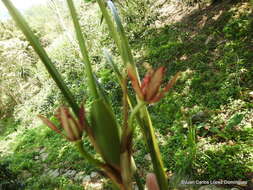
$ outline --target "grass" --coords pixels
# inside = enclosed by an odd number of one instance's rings
[[[176,91],[172,93],[165,99],[150,109],[153,113],[153,119],[157,129],[158,135],[162,134],[162,141],[165,142],[161,147],[167,168],[174,173],[180,169],[190,166],[193,175],[189,178],[196,179],[209,180],[228,179],[233,180],[238,179],[250,181],[252,172],[252,137],[253,133],[252,126],[252,101],[248,93],[252,90],[252,76],[253,71],[252,64],[252,45],[248,44],[252,41],[252,16],[249,8],[241,3],[232,5],[226,2],[221,5],[208,7],[202,10],[197,10],[186,16],[178,23],[165,25],[163,28],[149,30],[142,46],[144,56],[140,58],[139,63],[147,62],[154,67],[166,64],[168,76],[174,75],[177,71],[184,71],[180,81],[176,86]],[[195,159],[185,159],[185,156],[192,152],[187,143],[187,137],[190,125],[184,115],[184,110],[186,110],[188,119],[202,112],[204,113],[204,119],[192,125],[196,128],[198,138],[197,149],[197,155]],[[180,176],[183,178],[190,174],[189,168],[185,168],[185,176]],[[208,18],[205,24],[201,26],[203,15]],[[213,17],[220,12],[222,13],[215,21]],[[139,44],[135,47],[140,48]],[[217,145],[218,150],[214,149]]]
[[[80,189],[80,186],[76,185],[81,182],[79,181],[74,184],[72,180],[67,177],[58,176],[54,178],[48,176],[49,173],[59,168],[62,172],[60,172],[61,174],[65,173],[69,170],[74,170],[80,172],[84,170],[86,174],[90,174],[95,169],[85,162],[74,149],[76,148],[70,144],[64,139],[58,135],[54,134],[48,127],[44,126],[39,126],[32,129],[25,130],[17,136],[16,135],[15,142],[12,144],[13,148],[13,153],[5,156],[0,159],[4,163],[8,163],[7,168],[19,177],[18,178],[27,189],[50,189],[54,188],[61,186],[62,189],[68,189],[70,188],[69,184],[73,184],[71,190],[76,186],[78,186],[74,189]],[[86,141],[86,145],[89,146],[87,142]]]
[[[253,121],[253,107],[252,98],[249,94],[253,89],[253,70],[252,63],[253,57],[252,34],[252,17],[246,3],[230,4],[226,2],[220,5],[208,7],[202,10],[197,10],[186,16],[178,23],[168,24],[161,28],[147,28],[141,41],[132,39],[131,44],[138,51],[142,50],[142,56],[138,58],[138,66],[142,67],[141,63],[146,62],[155,67],[162,65],[167,67],[167,76],[172,76],[178,71],[183,71],[182,76],[172,92],[164,99],[154,106],[149,106],[156,129],[156,131],[167,172],[175,175],[181,170],[179,178],[185,179],[210,180],[244,180],[250,182],[253,171],[252,165],[253,151],[252,147],[253,131],[252,127]],[[82,189],[80,180],[60,175],[55,178],[48,176],[49,171],[55,171],[58,167],[61,174],[66,173],[69,169],[78,172],[85,171],[84,177],[95,171],[93,167],[81,159],[72,146],[45,126],[39,126],[32,128],[24,128],[13,121],[2,121],[6,127],[1,132],[0,143],[10,142],[9,154],[3,152],[0,158],[0,166],[10,174],[2,180],[25,189]],[[141,137],[137,130],[134,148],[136,161],[143,177],[150,168],[149,161],[144,159],[147,151],[144,147]],[[197,137],[195,146],[190,146],[189,135],[190,126],[195,128]],[[108,69],[100,69],[103,83],[107,83],[112,76]],[[118,105],[121,100],[113,82],[107,84],[113,86],[113,93],[117,98],[113,99],[113,104]],[[200,26],[204,14],[208,20]],[[112,185],[105,183],[104,189],[110,189]],[[85,142],[86,147],[91,151],[88,142]],[[216,20],[213,18],[220,13]],[[47,156],[42,160],[43,154]],[[11,135],[17,133],[16,137]],[[194,148],[197,150],[195,155]]]

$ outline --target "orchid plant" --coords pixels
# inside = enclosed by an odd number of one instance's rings
[[[15,7],[10,0],[2,0],[13,18],[28,40],[63,94],[70,107],[70,108],[62,106],[57,111],[56,116],[62,128],[58,127],[45,117],[40,115],[39,118],[49,127],[54,131],[76,145],[78,150],[84,159],[102,170],[116,185],[121,190],[132,190],[134,180],[140,190],[144,189],[138,175],[133,157],[132,143],[135,126],[134,120],[136,120],[138,125],[142,128],[144,138],[151,156],[154,172],[147,176],[147,187],[151,190],[168,190],[168,185],[167,178],[152,124],[147,108],[147,104],[153,104],[159,101],[172,88],[179,76],[178,72],[162,89],[162,83],[165,73],[165,68],[161,67],[155,70],[150,69],[141,82],[139,76],[124,29],[116,8],[111,1],[106,2],[103,0],[97,0],[104,19],[108,27],[109,34],[114,40],[120,54],[126,72],[120,72],[112,57],[107,50],[104,50],[105,57],[112,67],[117,76],[123,92],[123,123],[121,127],[116,119],[111,105],[102,88],[97,80],[93,71],[83,33],[81,29],[75,7],[72,0],[66,0],[68,5],[75,29],[77,40],[81,51],[82,59],[85,64],[86,75],[90,94],[94,99],[90,109],[89,117],[85,114],[85,110],[83,106],[78,106],[70,90],[67,86],[43,47],[26,22],[23,17]],[[97,152],[101,157],[101,159],[96,159],[84,148],[82,140],[84,132]],[[136,95],[137,104],[133,102],[128,92],[127,81],[130,79]]]

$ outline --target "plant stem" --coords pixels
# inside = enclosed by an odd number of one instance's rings
[[[135,116],[140,127],[141,126],[144,137],[145,137],[146,143],[149,149],[153,165],[154,171],[157,177],[158,183],[161,190],[167,190],[168,188],[168,184],[162,160],[160,151],[155,136],[154,129],[152,125],[152,122],[149,115],[146,105],[146,103],[142,101],[139,101],[139,102],[132,111],[132,112],[129,119],[129,125],[131,129],[133,125],[133,120]]]
[[[124,29],[117,11],[112,1],[108,0],[107,3],[109,7],[111,10],[113,16],[116,23],[119,37],[120,38],[121,52],[120,52],[125,65],[127,65],[129,64],[135,67],[135,65],[131,51],[129,44],[128,39],[125,33]]]
[[[164,170],[164,168],[161,155],[157,141],[155,137],[154,129],[146,106],[145,106],[139,111],[141,112],[137,117],[137,121],[141,122],[143,128],[144,128],[143,132],[146,140],[147,145],[149,149],[153,165],[154,172],[156,175],[157,180],[160,188],[160,190],[168,190],[168,184],[166,174]]]
[[[133,127],[133,121],[136,116],[136,115],[140,110],[146,103],[143,101],[139,101],[137,105],[135,106],[130,115],[128,123],[130,128],[132,129]]]
[[[97,167],[102,168],[100,167],[104,167],[104,163],[103,163],[100,161],[94,158],[84,149],[82,140],[78,140],[80,141],[75,142],[75,144],[78,150],[83,157],[85,159],[89,161],[87,162],[89,162]]]
[[[120,53],[120,55],[122,51],[120,43],[120,39],[116,30],[115,26],[111,17],[109,14],[109,13],[106,8],[106,5],[104,0],[96,0],[99,6],[103,16],[104,16],[104,18],[108,26],[109,33],[115,42],[118,49]]]
[[[88,160],[88,162],[101,169],[102,169],[113,182],[113,183],[117,184],[118,187],[122,190],[127,190],[123,184],[122,183],[121,179],[119,178],[120,176],[115,170],[106,164],[92,157],[84,148],[82,140],[75,142],[75,144],[78,150],[85,160]]]
[[[86,47],[85,42],[81,29],[76,12],[74,4],[72,0],[67,0],[67,2],[71,15],[75,30],[77,39],[78,41],[81,52],[86,68],[86,72],[88,80],[88,84],[91,92],[95,99],[98,99],[99,97],[98,92],[96,87],[96,83],[94,78],[92,70],[91,63],[89,59],[88,52]]]
[[[150,152],[153,166],[158,182],[160,190],[168,190],[168,184],[166,175],[164,169],[160,151],[155,137],[154,131],[150,117],[146,106],[144,105],[140,112],[141,113],[136,114],[138,123],[141,127],[148,147]],[[118,32],[113,32],[113,36],[111,32],[116,30],[106,9],[104,1],[100,0],[97,0],[98,3],[107,23],[110,33],[119,49],[123,63],[128,67],[129,65],[134,68],[134,73],[140,84],[139,76],[136,65],[135,65],[129,44],[121,22],[113,3],[109,1],[108,4],[112,12],[115,21],[118,28]],[[140,101],[137,97],[137,102],[141,102]]]

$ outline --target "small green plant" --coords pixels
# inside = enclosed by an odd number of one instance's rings
[[[23,186],[22,185],[20,181],[18,179],[17,174],[10,170],[8,166],[10,164],[7,162],[1,162],[1,159],[0,161],[0,188],[3,189],[18,189]]]
[[[165,72],[165,68],[161,67],[156,70],[149,70],[141,83],[137,68],[135,64],[127,38],[119,16],[113,3],[109,0],[107,5],[101,0],[97,0],[106,23],[107,23],[109,32],[115,43],[121,56],[122,61],[125,67],[123,73],[118,69],[118,65],[114,63],[113,59],[105,49],[105,55],[108,61],[112,66],[116,74],[123,93],[123,108],[122,127],[120,127],[115,117],[110,101],[104,92],[104,88],[99,82],[92,68],[88,52],[73,1],[67,0],[68,7],[72,18],[77,38],[85,68],[89,91],[90,95],[93,99],[89,114],[86,114],[84,107],[77,104],[73,95],[65,83],[63,79],[37,38],[32,31],[22,16],[14,6],[10,0],[2,0],[13,18],[31,44],[67,101],[73,112],[67,107],[61,107],[57,112],[56,117],[59,121],[62,127],[60,128],[43,116],[39,116],[45,124],[71,142],[73,142],[84,159],[101,169],[113,182],[120,190],[129,190],[133,189],[133,179],[134,177],[139,189],[143,189],[135,165],[132,154],[132,148],[133,134],[135,130],[135,119],[141,128],[150,153],[154,170],[154,174],[147,175],[147,185],[150,190],[168,190],[168,184],[166,175],[156,138],[155,139],[154,129],[147,109],[147,105],[155,103],[164,97],[165,93],[172,88],[180,74],[175,75],[162,90],[161,85]],[[85,132],[94,148],[102,159],[98,159],[93,156],[85,149],[82,137]],[[136,102],[128,92],[127,83],[129,77],[136,94]],[[112,12],[108,12],[107,6]]]

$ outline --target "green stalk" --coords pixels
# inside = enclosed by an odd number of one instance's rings
[[[124,97],[124,106],[129,106],[131,110],[133,109],[132,102],[129,97],[126,89],[126,85],[125,83],[126,81],[124,80],[122,75],[118,67],[115,62],[114,62],[112,57],[109,53],[107,49],[104,49],[104,54],[108,63],[112,66],[113,70],[115,73],[118,79],[119,84],[120,84],[123,91]],[[135,169],[133,169],[134,173],[133,176],[135,180],[137,186],[139,190],[144,190],[143,186],[141,182],[140,177],[136,169],[135,163],[133,158],[132,161],[132,166],[133,164]],[[126,134],[122,134],[121,139],[123,139]],[[125,117],[127,124],[127,116],[124,116],[124,119]],[[126,103],[128,105],[125,105],[125,101]],[[127,127],[125,123],[124,125],[126,127]],[[124,130],[128,130],[127,128]],[[123,169],[124,171],[124,168]]]
[[[92,130],[96,141],[100,149],[100,153],[103,159],[112,166],[116,171],[120,166],[120,140],[119,131],[116,120],[112,111],[111,106],[104,95],[103,88],[99,85],[94,76],[92,72],[91,62],[89,60],[87,48],[86,49],[84,38],[82,34],[81,28],[78,20],[76,11],[72,0],[67,0],[68,5],[74,25],[76,33],[77,38],[80,48],[86,67],[87,76],[90,90],[92,95],[96,100],[92,103],[91,114]],[[114,179],[116,175],[110,175],[111,178]]]
[[[132,111],[130,116],[129,119],[128,123],[129,123],[130,128],[132,128],[133,124],[133,120],[136,116],[137,113],[138,115],[138,113],[143,106],[145,106],[146,103],[142,101],[139,101],[137,105],[136,105]]]
[[[118,81],[120,84],[123,90],[123,77],[120,71],[119,70],[119,69],[115,62],[114,62],[112,57],[109,53],[107,49],[103,49],[104,54],[106,59],[108,63],[112,66],[113,70],[115,73],[118,79]]]
[[[80,141],[75,142],[75,144],[78,150],[83,157],[83,158],[88,160],[88,162],[99,168],[103,170],[112,181],[115,185],[119,187],[119,189],[123,190],[127,190],[121,182],[119,178],[118,180],[118,175],[114,173],[115,171],[109,166],[98,160],[94,158],[84,149],[83,143],[80,139]]]
[[[132,183],[132,173],[131,160],[130,162],[131,156],[127,150],[126,151],[121,153],[120,156],[121,162],[120,160],[121,168],[121,174],[123,183],[126,188],[127,186],[127,190],[133,190]]]
[[[167,190],[168,186],[167,179],[158,181],[165,176],[166,176],[163,165],[162,160],[160,156],[160,153],[158,145],[156,141],[154,130],[152,126],[152,123],[146,107],[146,103],[144,102],[139,101],[139,102],[132,111],[130,116],[129,119],[129,127],[130,127],[128,131],[129,132],[133,131],[133,119],[136,117],[138,122],[139,124],[142,123],[142,127],[144,127],[143,131],[145,135],[147,145],[148,145],[151,156],[152,161],[154,170],[157,177],[158,183],[161,189]],[[137,118],[136,116],[137,114],[138,114]]]
[[[118,49],[119,49],[120,55],[121,53],[121,47],[120,43],[121,45],[120,39],[117,33],[117,31],[109,13],[106,8],[106,5],[104,0],[96,0],[99,6],[103,16],[108,26],[109,33],[115,42]]]
[[[137,117],[138,124],[139,123],[141,123],[144,130],[142,130],[144,134],[147,145],[149,149],[153,166],[154,172],[156,176],[160,189],[161,190],[168,190],[168,184],[166,175],[163,164],[161,155],[157,141],[155,135],[154,130],[151,119],[146,106],[145,105],[142,109],[141,107],[140,113]]]
[[[111,10],[112,14],[117,26],[119,37],[121,41],[121,45],[122,53],[121,53],[123,60],[125,64],[125,65],[130,64],[133,66],[135,66],[135,65],[131,51],[128,40],[125,33],[124,29],[119,16],[115,7],[113,3],[109,0],[108,3],[108,5]]]
[[[85,42],[81,29],[76,12],[74,4],[72,0],[67,0],[67,2],[71,15],[72,19],[75,29],[76,35],[79,45],[83,59],[84,63],[85,63],[87,76],[88,80],[88,84],[91,92],[93,94],[94,98],[98,99],[99,97],[98,90],[97,92],[96,83],[93,74],[90,59],[89,61],[88,52],[85,43]]]
[[[18,10],[16,9],[10,0],[2,0],[2,1],[8,10],[14,20],[18,26],[22,31],[32,46],[35,51],[38,55],[42,62],[45,66],[47,70],[61,91],[76,115],[78,115],[79,111],[79,107],[76,102],[73,95],[72,94],[64,82],[62,78],[44,49],[40,43],[38,39],[34,34],[25,20]]]
[[[151,120],[146,106],[143,106],[138,114],[136,114],[138,123],[142,128],[143,134],[150,152],[153,165],[154,171],[156,175],[160,189],[161,190],[167,190],[168,188],[168,184],[167,179],[162,160],[160,151],[157,142]],[[121,57],[125,65],[126,66],[131,65],[134,69],[135,74],[139,81],[140,83],[139,76],[139,75],[135,64],[133,58],[129,44],[121,22],[117,12],[112,2],[110,1],[109,0],[108,4],[111,10],[118,29],[118,33],[115,33],[119,36],[118,37],[115,41],[115,37],[112,39],[114,39],[116,44],[118,44],[118,39],[120,39],[120,51]],[[109,23],[108,23],[107,19],[105,19],[107,23],[108,27],[110,31],[114,30],[116,30],[110,27],[115,27]],[[105,7],[105,5],[101,10],[103,14],[107,11]],[[102,2],[102,0],[97,0],[98,4]],[[139,101],[137,97],[137,101],[140,102],[140,99]]]
[[[119,70],[118,66],[117,65],[113,60],[112,56],[109,54],[108,50],[104,49],[104,54],[107,61],[112,67],[113,70],[117,77],[119,83],[123,91],[124,94],[124,89],[125,89],[124,85],[124,81],[123,76]],[[133,100],[133,97],[130,97],[127,92],[126,97],[127,101],[129,106],[132,111],[133,108],[133,102],[132,104]]]
[[[122,133],[122,140],[124,137],[124,135],[128,135],[130,130],[132,130],[134,117],[136,117],[138,123],[141,127],[145,137],[148,136],[149,136],[153,137],[153,141],[152,138],[149,138],[150,143],[149,144],[147,143],[149,147],[154,147],[153,149],[151,148],[156,155],[160,155],[159,149],[157,148],[155,148],[157,143],[152,144],[152,142],[156,142],[156,141],[153,130],[152,123],[150,122],[145,122],[148,123],[146,126],[146,124],[142,122],[141,115],[139,112],[141,108],[146,107],[145,104],[145,102],[139,101],[135,108],[131,108],[133,107],[133,101],[129,96],[127,93],[126,98],[128,103],[131,110],[131,114],[129,119],[128,122],[130,129],[125,129],[128,131]],[[107,60],[112,66],[113,69],[117,76],[118,80],[122,87],[122,89],[124,89],[123,82],[123,77],[119,70],[117,66],[114,62],[111,56],[108,52],[109,51],[105,50],[104,53]],[[159,175],[165,175],[167,174],[158,171],[163,171],[158,169],[163,167],[161,160],[162,159],[155,159],[157,158],[153,156],[152,160],[155,160],[157,167],[155,168],[154,166],[154,170],[159,170],[155,173],[159,173]],[[137,184],[139,190],[143,190],[142,184],[139,178],[137,171],[134,172],[134,177]],[[152,135],[148,135],[149,133],[146,135],[145,131],[147,131],[147,128],[150,129]],[[163,186],[167,187],[167,184],[165,183],[166,185]],[[146,116],[149,117],[149,116],[150,115]],[[155,154],[150,154],[153,155]]]
[[[94,158],[84,149],[82,140],[75,142],[75,144],[77,148],[80,153],[84,158],[85,159],[90,163],[99,168],[103,168],[104,167],[104,163],[103,163],[100,161]]]

